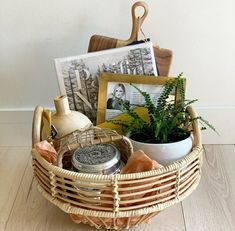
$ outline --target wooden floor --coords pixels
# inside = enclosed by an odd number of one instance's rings
[[[235,231],[235,149],[234,145],[204,145],[205,154],[202,179],[200,185],[194,193],[181,203],[162,212],[152,220],[152,225],[144,225],[131,230],[182,231]],[[33,178],[30,155],[30,147],[16,147],[10,146],[8,147],[0,146],[0,231],[31,231],[35,230],[48,231],[52,231],[95,230],[87,225],[77,225],[72,222],[66,214],[53,205],[47,202],[38,192]]]

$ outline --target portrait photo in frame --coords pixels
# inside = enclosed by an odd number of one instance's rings
[[[122,113],[120,105],[116,101],[116,97],[121,99],[125,102],[129,104],[134,107],[143,107],[145,102],[143,97],[131,84],[138,87],[142,91],[148,92],[152,100],[157,103],[158,98],[161,93],[166,82],[177,78],[173,77],[164,77],[160,76],[156,77],[151,76],[137,75],[118,74],[108,73],[101,73],[99,81],[98,107],[97,112],[97,125],[114,118]],[[168,100],[173,100],[175,103],[179,94],[176,88],[171,94],[171,98]],[[184,80],[184,89],[186,84],[186,79],[182,79]]]

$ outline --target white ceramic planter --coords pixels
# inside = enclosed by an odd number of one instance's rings
[[[189,137],[181,141],[176,142],[172,143],[160,144],[153,144],[138,142],[131,139],[130,139],[132,143],[134,150],[135,151],[139,150],[143,150],[145,153],[147,155],[152,159],[163,165],[167,165],[173,162],[181,159],[186,155],[190,153],[192,148],[193,143],[193,139],[191,135]]]

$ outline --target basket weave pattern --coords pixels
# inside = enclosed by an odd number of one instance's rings
[[[34,173],[38,183],[38,187],[43,196],[65,212],[70,214],[71,219],[78,223],[81,222],[86,223],[98,229],[102,228],[109,229],[118,229],[129,228],[147,222],[160,211],[179,202],[189,195],[196,188],[199,183],[201,175],[202,155],[202,147],[200,139],[200,131],[197,122],[194,123],[194,146],[192,152],[181,160],[161,168],[145,172],[128,174],[106,175],[96,175],[72,172],[53,165],[49,163],[38,154],[34,148],[32,151]],[[130,141],[124,137],[114,133],[108,134],[102,130],[93,129],[95,131],[86,134],[86,137],[93,137],[93,139],[86,139],[82,138],[83,142],[73,135],[71,143],[67,144],[65,148],[60,151],[58,164],[61,165],[64,154],[77,148],[97,143],[112,143],[121,151],[125,161],[132,152],[132,147]],[[195,112],[190,108],[192,116],[196,116]],[[100,131],[104,132],[101,135]],[[87,134],[93,134],[88,136]]]

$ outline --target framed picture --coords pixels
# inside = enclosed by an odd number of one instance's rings
[[[151,41],[141,44],[95,52],[77,56],[55,59],[55,63],[58,79],[61,94],[66,94],[68,97],[70,109],[79,111],[86,115],[95,123],[98,103],[98,86],[99,74],[102,72],[121,73],[126,74],[143,75],[147,75],[157,76],[158,74]]]
[[[134,84],[136,86],[141,90],[149,93],[152,100],[156,103],[160,94],[163,89],[163,86],[168,80],[176,78],[170,77],[158,77],[146,76],[140,75],[142,76],[120,74],[102,73],[99,80],[99,96],[98,100],[97,121],[97,125],[111,119],[122,113],[120,106],[113,95],[120,98],[134,107],[143,106],[145,102],[143,97],[130,83]],[[177,88],[171,93],[171,97],[169,100],[177,101],[178,93]],[[186,84],[186,80],[184,78],[184,89]]]

